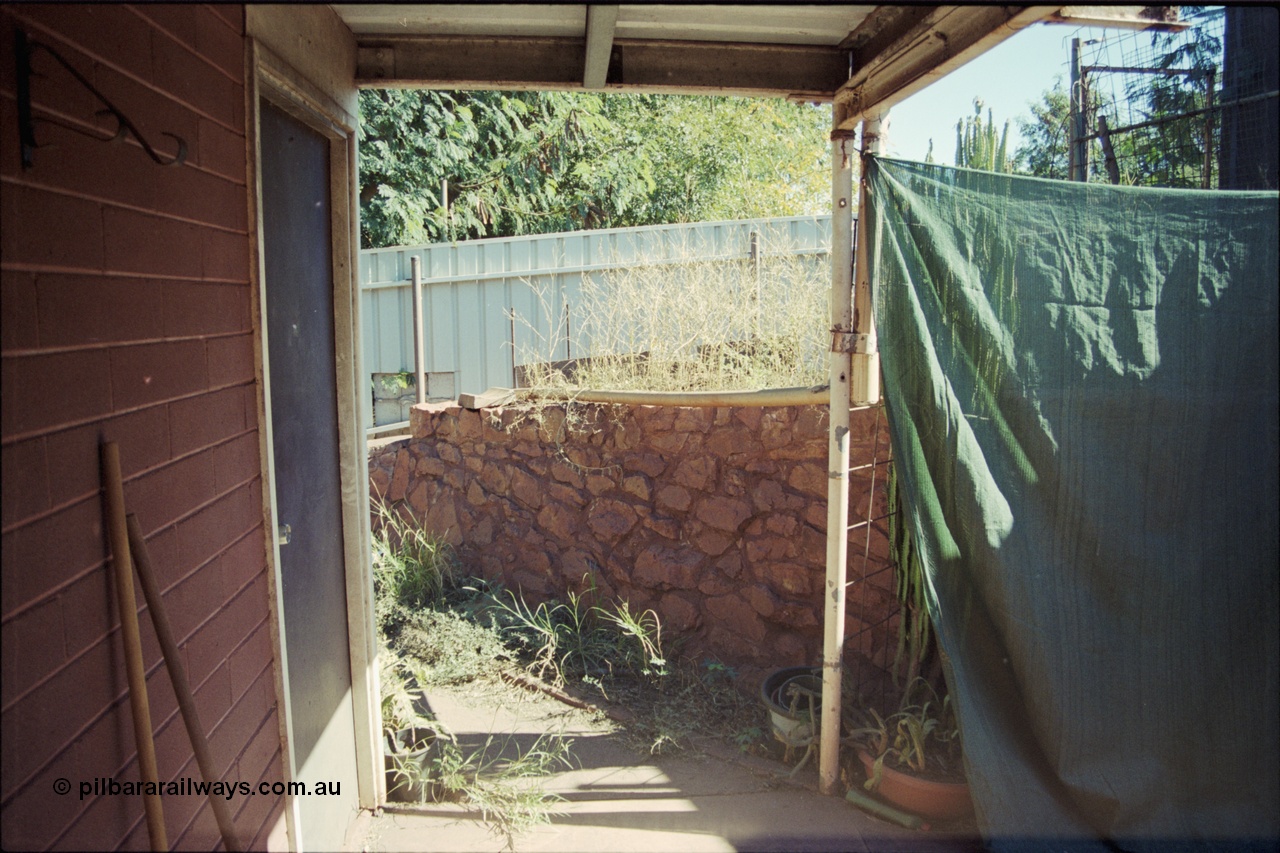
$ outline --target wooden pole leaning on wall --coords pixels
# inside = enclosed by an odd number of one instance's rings
[[[133,582],[133,572],[128,539],[118,445],[114,442],[105,442],[101,448],[101,466],[107,513],[107,527],[111,545],[113,569],[122,634],[141,780],[156,792],[142,795],[150,843],[153,850],[168,850],[159,786],[159,780],[151,722]]]
[[[210,784],[220,779],[213,761],[177,645],[150,559],[144,536],[136,515],[130,512],[127,516],[127,528],[130,551],[156,632],[166,665],[203,781]],[[215,794],[211,789],[208,796],[213,813],[223,839],[224,847],[230,853],[236,853],[242,849],[239,843],[225,797]]]

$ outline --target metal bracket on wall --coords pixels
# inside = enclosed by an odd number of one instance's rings
[[[119,141],[128,133],[138,142],[151,160],[162,166],[176,166],[184,163],[187,155],[187,142],[178,136],[167,132],[161,132],[178,143],[177,153],[170,156],[159,154],[141,134],[136,125],[86,78],[52,47],[28,37],[21,29],[15,31],[15,54],[18,118],[22,167],[29,170],[34,164],[34,150],[39,147],[35,139],[30,87],[32,74],[30,62],[32,53],[38,49],[48,53],[78,82],[106,107],[96,114],[113,116],[118,124],[113,136],[101,136],[70,123],[47,117],[41,119],[99,141]]]

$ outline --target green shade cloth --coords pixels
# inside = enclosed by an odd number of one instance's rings
[[[1277,193],[1154,190],[1070,183],[868,158],[869,255],[892,441],[927,579],[928,599],[960,720],[971,787],[984,837],[996,849],[1272,849],[1280,839],[1280,512]]]

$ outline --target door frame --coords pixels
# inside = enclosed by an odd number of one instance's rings
[[[246,123],[250,218],[253,313],[256,331],[255,356],[258,387],[259,444],[262,463],[263,502],[275,680],[285,783],[296,781],[298,767],[293,747],[291,705],[280,558],[278,509],[276,500],[263,245],[260,122],[260,103],[264,99],[330,140],[330,195],[339,457],[349,648],[359,807],[375,809],[385,798],[371,562],[369,486],[363,410],[368,405],[360,393],[361,359],[358,271],[357,202],[355,195],[357,119],[258,39],[250,38],[247,60]],[[285,819],[289,850],[304,850],[297,797],[286,795]]]

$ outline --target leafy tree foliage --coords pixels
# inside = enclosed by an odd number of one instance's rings
[[[642,95],[367,90],[361,93],[361,185],[362,244],[367,247],[582,229],[759,216],[797,215],[823,212],[828,194],[827,110],[779,101]]]
[[[1216,77],[1210,73],[1221,65],[1222,44],[1207,24],[1219,20],[1225,12],[1221,7],[1181,7],[1182,16],[1196,25],[1185,33],[1153,33],[1151,37],[1157,56],[1153,67],[1164,69],[1190,69],[1194,74],[1149,75],[1146,80],[1130,84],[1125,96],[1138,106],[1138,118],[1159,123],[1132,132],[1126,143],[1128,158],[1120,157],[1122,166],[1127,165],[1127,182],[1148,186],[1196,188],[1202,185],[1205,147],[1213,149],[1216,143],[1210,134],[1207,139],[1203,116],[1182,119],[1176,118],[1207,106],[1209,87]]]
[[[1091,130],[1098,128],[1097,115],[1106,115],[1113,131],[1128,123],[1149,123],[1147,127],[1110,135],[1122,183],[1141,186],[1200,187],[1202,178],[1205,146],[1216,142],[1204,139],[1204,117],[1177,118],[1206,106],[1210,72],[1220,62],[1222,45],[1207,25],[1222,15],[1222,8],[1182,7],[1183,16],[1197,25],[1185,33],[1151,33],[1154,57],[1147,67],[1163,69],[1193,69],[1197,74],[1135,75],[1125,90],[1112,96],[1103,92],[1101,86],[1091,86],[1086,109]],[[1014,154],[1015,170],[1042,177],[1067,179],[1070,133],[1070,97],[1060,77],[1032,108],[1030,116],[1016,119],[1023,141]],[[1090,140],[1089,181],[1107,181],[1103,157],[1097,140]],[[1127,106],[1127,116],[1118,111]]]
[[[1013,161],[1015,171],[1047,178],[1068,179],[1070,128],[1070,109],[1069,96],[1059,77],[1053,88],[1044,92],[1039,102],[1030,106],[1031,116],[1015,119],[1024,142],[1015,150]]]

